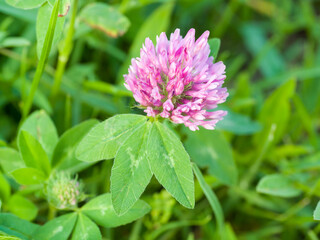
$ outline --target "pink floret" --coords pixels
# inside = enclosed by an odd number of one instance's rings
[[[176,29],[170,36],[169,41],[165,33],[161,33],[157,40],[156,48],[148,37],[140,52],[140,58],[132,59],[128,74],[124,75],[126,88],[132,92],[135,99],[145,110],[148,116],[156,117],[158,115],[164,118],[168,118],[175,123],[182,123],[192,131],[199,130],[199,126],[209,129],[214,129],[216,123],[226,115],[227,111],[207,111],[216,108],[219,103],[224,103],[228,95],[227,89],[222,87],[226,77],[225,72],[225,66],[222,61],[213,64],[213,57],[209,57],[210,51],[208,41],[209,31],[205,32],[195,41],[195,30],[191,28],[184,38],[180,35],[180,30]]]

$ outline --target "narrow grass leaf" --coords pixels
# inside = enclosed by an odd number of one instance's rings
[[[256,23],[248,23],[243,25],[240,31],[242,32],[244,42],[246,46],[253,56],[259,55],[259,67],[264,76],[268,77],[275,76],[276,74],[284,72],[285,66],[285,62],[280,54],[277,49],[268,43],[266,30],[260,25]]]
[[[275,128],[272,141],[273,145],[280,141],[283,136],[287,128],[290,115],[290,102],[289,102],[293,95],[295,91],[296,82],[293,80],[287,82],[274,91],[267,99],[264,104],[260,112],[259,116],[259,120],[263,125],[264,127],[262,131],[254,135],[254,141],[257,146],[261,146],[261,142],[265,142],[269,135],[271,128]]]
[[[320,151],[316,152],[317,153],[307,155],[304,157],[299,158],[297,159],[293,159],[290,161],[282,165],[283,170],[287,170],[291,172],[297,172],[315,170],[319,170],[320,168]]]
[[[50,52],[55,48],[59,41],[62,35],[64,26],[65,18],[66,17],[58,17],[58,12],[52,10],[54,9],[50,4],[46,3],[39,8],[39,10],[37,18],[36,30],[37,38],[37,50],[38,58],[40,59],[42,52],[43,51],[47,51],[47,55],[49,56]],[[46,34],[47,32],[51,32],[52,38],[52,44],[49,45],[51,46],[45,46],[46,38],[47,38]],[[55,27],[50,22],[52,17],[57,18],[56,22]],[[61,2],[60,5],[61,7]]]
[[[225,236],[225,231],[224,216],[222,208],[217,197],[210,187],[205,181],[203,176],[200,170],[196,164],[192,163],[193,170],[205,195],[208,200],[215,215],[221,239],[226,239]]]
[[[51,115],[53,112],[52,106],[51,105],[48,99],[45,94],[41,89],[37,89],[37,90],[34,96],[33,103],[37,108],[42,109],[47,113]],[[28,81],[24,81],[21,79],[17,79],[14,84],[14,90],[21,93],[19,94],[22,96],[28,96],[31,90],[31,87],[32,83]]]
[[[61,0],[59,11],[59,15],[57,16],[61,17],[66,16],[68,13],[70,9],[71,5],[71,0]],[[50,4],[52,8],[57,0],[47,0],[49,4]]]
[[[170,222],[160,226],[160,227],[151,232],[149,235],[147,235],[145,239],[148,240],[155,240],[160,238],[161,234],[165,235],[163,234],[166,232],[175,231],[180,228],[191,226],[203,226],[209,223],[211,219],[211,216],[207,216],[202,219],[198,220],[183,220],[185,219],[178,221],[170,221]]]
[[[46,64],[46,62],[49,56],[54,38],[57,22],[58,8],[59,10],[60,0],[58,0],[55,5],[52,11],[47,11],[46,7],[48,4],[46,3],[41,7],[38,14],[37,23],[37,41],[38,39],[37,50],[39,60],[33,80],[30,92],[23,106],[22,113],[22,119],[25,119],[29,113],[32,105],[32,103]],[[46,15],[46,14],[50,14],[50,20]],[[58,23],[58,26],[61,26],[61,23]],[[44,19],[40,19],[44,16],[45,14]],[[42,25],[48,23],[44,26]],[[41,10],[41,15],[40,13]]]

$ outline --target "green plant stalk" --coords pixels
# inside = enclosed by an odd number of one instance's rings
[[[58,60],[57,69],[55,73],[54,82],[51,93],[53,99],[55,98],[59,91],[62,80],[63,75],[65,71],[65,68],[70,56],[70,54],[73,48],[74,24],[76,24],[75,23],[77,11],[78,0],[74,0],[73,9],[69,27],[66,38],[65,39],[62,43],[61,49],[60,47],[59,50],[59,56]]]
[[[240,5],[240,1],[236,0],[231,0],[229,4],[227,6],[222,16],[223,16],[221,20],[219,22],[215,27],[215,32],[214,30],[215,37],[221,38],[227,29],[229,24],[230,24],[233,17],[236,11]]]
[[[305,129],[309,135],[310,143],[317,149],[319,145],[317,137],[317,134],[313,126],[312,120],[309,114],[298,95],[295,94],[293,97],[293,101],[296,107],[296,109],[298,113],[302,123]]]
[[[98,91],[103,93],[107,93],[112,95],[119,96],[132,97],[132,93],[130,91],[121,89],[120,87],[113,85],[112,84],[100,81],[88,82],[90,81],[85,81],[83,84],[84,87],[90,90],[93,90]]]
[[[212,219],[210,218],[212,217],[208,216],[203,219],[199,220],[186,220],[171,222],[164,225],[155,230],[152,231],[151,234],[146,236],[145,239],[147,240],[151,240],[158,239],[159,236],[165,232],[171,230],[175,230],[178,228],[190,226],[201,226],[206,224]]]
[[[224,216],[222,208],[219,201],[217,197],[208,184],[206,183],[204,178],[200,170],[196,164],[192,162],[192,167],[194,172],[205,195],[208,200],[215,215],[219,232],[220,236],[220,239],[224,240],[225,238],[226,240],[225,231]]]
[[[71,113],[72,109],[71,102],[71,96],[69,94],[66,96],[65,109],[65,114],[64,121],[65,119],[64,123],[65,131],[69,129],[71,126]]]
[[[319,234],[320,230],[320,224],[318,224],[314,229],[313,231],[317,234]]]
[[[307,232],[307,236],[308,236],[310,240],[319,240],[319,239],[315,233],[314,231],[310,230],[308,231]]]
[[[320,185],[320,180],[319,180],[310,188],[311,189],[307,191],[306,196],[294,205],[285,212],[277,217],[278,218],[274,218],[274,220],[279,221],[285,222],[286,221],[291,217],[292,217],[300,211],[309,204],[310,204],[311,200],[311,198],[317,190]]]
[[[137,220],[134,224],[129,238],[129,240],[139,240],[140,238],[139,236],[141,235],[142,225],[143,224],[142,219]]]
[[[274,139],[274,134],[277,126],[274,124],[273,124],[270,129],[269,133],[262,148],[261,147],[260,153],[257,159],[247,173],[240,183],[240,187],[247,190],[259,169],[264,159],[266,153]]]
[[[49,203],[48,216],[48,220],[51,220],[55,218],[57,213],[57,209],[51,205]]]
[[[36,69],[35,75],[33,79],[30,92],[23,107],[22,114],[22,121],[26,118],[30,111],[32,105],[33,99],[39,84],[40,80],[45,68],[46,64],[51,48],[53,40],[58,14],[59,9],[61,0],[57,0],[59,1],[56,1],[51,14],[48,28],[45,39],[39,62]]]
[[[24,102],[26,98],[26,93],[25,88],[26,79],[25,75],[27,70],[27,49],[25,48],[24,47],[22,52],[21,59],[20,75],[21,85],[21,98],[22,102]]]

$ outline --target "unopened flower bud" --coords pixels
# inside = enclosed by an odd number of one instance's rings
[[[57,172],[51,176],[48,182],[46,193],[48,201],[54,206],[59,209],[73,208],[77,207],[78,202],[83,201],[84,195],[82,192],[82,185],[78,182],[77,178],[71,178],[70,174],[63,172]]]

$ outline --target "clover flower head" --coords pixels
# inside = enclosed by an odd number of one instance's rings
[[[63,209],[72,208],[76,207],[78,202],[83,200],[84,196],[82,192],[82,185],[76,178],[72,179],[68,173],[62,172],[58,172],[49,179],[46,191],[47,197],[49,202],[54,206],[59,209]]]
[[[192,131],[199,130],[199,125],[207,129],[214,129],[216,123],[226,115],[226,111],[219,110],[215,111],[207,111],[216,108],[219,103],[224,103],[228,95],[227,89],[222,87],[225,77],[225,65],[221,62],[213,63],[213,57],[209,56],[210,52],[210,48],[208,43],[209,31],[205,32],[195,41],[195,29],[190,29],[184,39],[180,34],[180,30],[176,29],[168,39],[165,33],[160,33],[155,47],[151,40],[147,38],[140,52],[140,57],[133,59],[127,75],[124,75],[126,88],[132,92],[135,99],[149,116],[155,117],[159,115],[164,118],[168,118],[175,123],[182,123]]]

